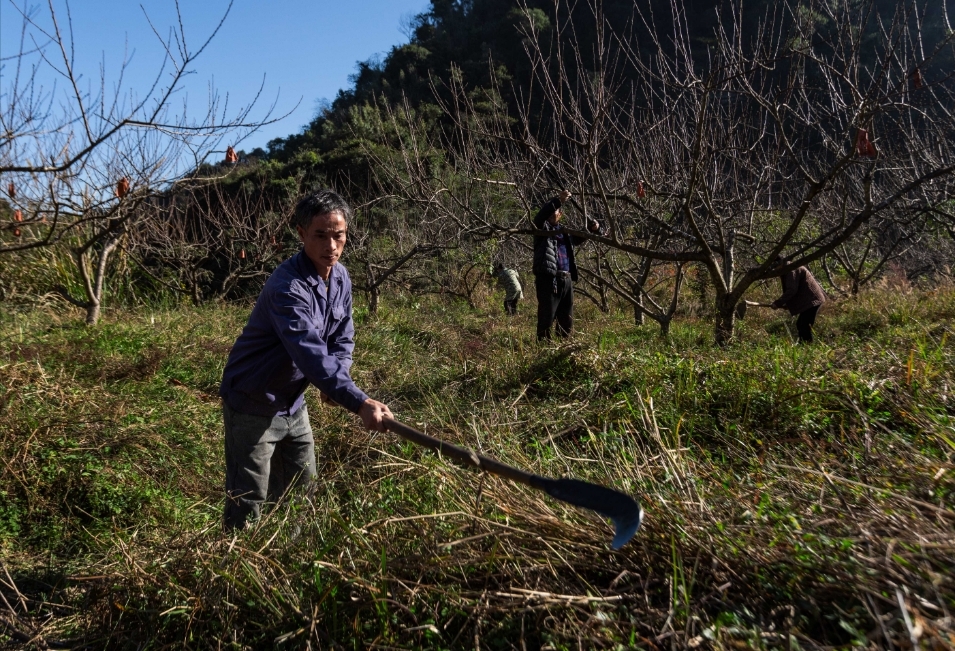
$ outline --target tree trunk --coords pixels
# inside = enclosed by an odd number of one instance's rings
[[[717,345],[724,346],[730,343],[734,336],[737,303],[739,299],[730,293],[719,297],[716,302],[716,307],[715,340]]]
[[[380,286],[376,280],[373,267],[370,258],[365,260],[366,272],[366,282],[368,297],[368,309],[369,315],[373,315],[377,313],[379,302]]]
[[[638,303],[634,307],[634,318],[636,326],[645,324],[645,312],[641,309],[644,305],[644,299],[642,290],[649,276],[652,260],[649,258],[643,258],[637,277],[631,283],[631,293]]]
[[[96,268],[91,270],[86,266],[86,249],[81,249],[75,252],[74,258],[82,281],[87,301],[78,301],[69,297],[68,292],[61,292],[72,302],[86,310],[85,324],[90,325],[96,325],[100,316],[108,261],[111,254],[118,243],[118,235],[114,234],[104,240],[102,249],[96,253]]]
[[[378,306],[379,304],[380,290],[378,285],[371,285],[368,294],[368,311],[369,315],[373,315],[377,313]]]
[[[85,321],[86,325],[96,325],[100,316],[101,307],[99,301],[94,301],[87,304],[86,309],[86,317]]]
[[[605,283],[601,280],[599,283],[598,288],[600,299],[600,303],[599,307],[601,311],[606,314],[610,312],[609,302],[608,297],[608,291]]]
[[[202,294],[201,283],[197,273],[191,271],[188,277],[188,281],[190,289],[190,296],[194,306],[199,307],[202,303]]]
[[[102,299],[103,299],[106,270],[109,257],[115,246],[115,241],[107,241],[99,253],[97,264],[91,290],[87,292],[86,325],[96,325],[100,316]]]
[[[669,339],[670,329],[672,318],[663,318],[658,321],[660,326],[660,336],[664,339]]]
[[[634,283],[631,291],[636,300],[636,303],[633,308],[634,310],[634,321],[636,325],[641,326],[645,324],[645,315],[643,309],[643,298],[638,285]]]

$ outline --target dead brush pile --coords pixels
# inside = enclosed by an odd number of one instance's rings
[[[220,532],[222,465],[216,388],[227,350],[247,315],[247,307],[224,307],[110,318],[98,329],[77,328],[45,311],[5,317],[0,330],[0,449],[5,479],[0,510],[0,638],[11,648],[775,648],[948,648],[955,645],[955,539],[952,323],[955,290],[869,295],[831,307],[819,318],[820,345],[794,348],[776,314],[749,315],[736,345],[722,350],[707,344],[708,324],[679,321],[667,341],[619,316],[580,310],[578,337],[566,345],[537,347],[530,314],[502,322],[491,299],[474,310],[437,301],[420,310],[396,300],[377,319],[360,322],[355,372],[359,384],[389,403],[400,419],[427,432],[543,475],[580,477],[634,493],[648,511],[643,529],[632,542],[613,553],[610,524],[525,488],[459,468],[393,437],[362,432],[353,417],[310,401],[322,477],[312,493],[279,504],[252,530],[230,538]]]

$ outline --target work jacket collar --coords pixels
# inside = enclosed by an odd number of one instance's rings
[[[322,293],[324,293],[325,283],[319,275],[311,260],[303,249],[297,255],[296,265],[300,273],[310,287],[315,288],[321,286]],[[329,284],[341,274],[336,268],[340,265],[336,264],[331,269],[329,279]]]

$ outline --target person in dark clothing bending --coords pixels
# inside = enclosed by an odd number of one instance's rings
[[[537,335],[538,341],[550,339],[551,326],[556,319],[556,336],[563,338],[571,333],[573,322],[573,282],[579,280],[574,255],[574,246],[586,240],[568,235],[559,224],[562,216],[561,207],[571,196],[569,192],[563,191],[541,208],[533,220],[534,227],[539,230],[553,231],[551,235],[534,237],[533,271],[538,304]],[[594,220],[589,220],[588,230],[595,233],[599,232],[601,226]]]
[[[807,267],[801,266],[793,270],[780,274],[783,295],[771,304],[774,309],[789,309],[791,316],[797,316],[796,326],[800,343],[811,343],[813,339],[813,327],[818,310],[825,302],[826,298],[824,292]],[[777,266],[781,267],[787,265],[789,261],[781,257],[777,261]]]

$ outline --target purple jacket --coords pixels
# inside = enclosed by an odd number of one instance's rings
[[[220,387],[220,395],[231,408],[242,413],[269,417],[293,415],[302,405],[305,390],[310,383],[350,411],[356,412],[368,396],[355,385],[349,373],[352,362],[354,327],[352,319],[352,286],[347,270],[340,264],[333,265],[329,279],[329,299],[325,285],[308,257],[302,251],[280,265],[268,279],[254,306],[248,322],[231,350]]]

